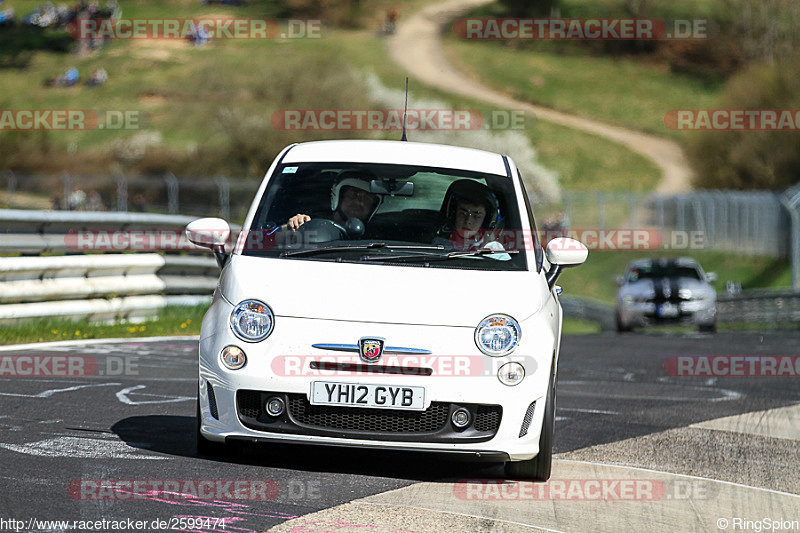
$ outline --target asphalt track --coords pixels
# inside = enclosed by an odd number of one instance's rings
[[[164,530],[151,521],[196,517],[225,520],[225,531],[436,531],[609,531],[651,529],[678,531],[753,531],[767,520],[780,521],[785,530],[800,531],[800,408],[800,377],[685,377],[672,375],[674,356],[800,355],[800,332],[763,334],[731,333],[713,335],[611,334],[565,337],[559,371],[556,449],[553,477],[549,484],[486,481],[501,475],[498,465],[452,462],[428,455],[296,446],[242,448],[225,460],[196,457],[193,448],[196,371],[196,339],[186,338],[29,345],[0,350],[0,360],[19,355],[85,355],[89,376],[0,376],[0,530],[14,530],[5,519],[21,520],[19,531],[58,531],[73,528],[34,523],[29,520],[142,520],[149,526],[138,530]],[[139,482],[178,482],[180,490],[93,490],[92,480]],[[218,483],[226,480],[250,480],[246,488],[267,487],[266,493],[238,493]],[[218,481],[212,491],[194,495],[192,487],[205,480]],[[221,524],[201,527],[175,527],[185,531],[223,531]]]

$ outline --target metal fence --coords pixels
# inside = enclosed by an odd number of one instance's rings
[[[23,175],[5,171],[0,174],[0,207],[9,209],[22,208],[86,211],[146,212],[206,216],[218,216],[228,219],[242,219],[261,181],[252,179],[234,179],[224,176],[210,177],[176,176],[170,173],[161,176],[131,177],[122,175],[108,176],[79,176],[64,172],[56,176]]]
[[[797,203],[790,208],[782,201],[788,193],[721,191],[700,191],[686,194],[667,196],[618,192],[566,191],[559,203],[538,203],[539,222],[561,225],[566,228],[607,230],[612,229],[656,229],[661,231],[667,246],[673,233],[680,235],[698,235],[702,240],[702,248],[731,251],[741,254],[786,257],[790,254],[791,212],[799,213]]]

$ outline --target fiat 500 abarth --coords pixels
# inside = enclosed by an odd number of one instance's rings
[[[197,219],[186,228],[190,241],[213,249],[223,270],[200,334],[197,441],[200,454],[217,453],[236,440],[349,446],[451,453],[481,460],[506,462],[506,475],[545,480],[550,475],[562,314],[555,283],[562,268],[583,263],[588,250],[575,240],[556,238],[543,249],[536,235],[532,210],[518,170],[510,157],[472,149],[401,141],[324,141],[291,145],[281,152],[268,170],[238,236],[232,237],[227,223],[220,219]]]

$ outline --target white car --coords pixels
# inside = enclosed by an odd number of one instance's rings
[[[233,440],[312,444],[440,452],[482,460],[506,462],[507,476],[546,480],[550,475],[555,414],[555,399],[562,316],[555,283],[562,268],[581,264],[587,257],[586,247],[571,239],[554,239],[544,251],[536,237],[531,206],[514,162],[506,156],[467,148],[410,142],[353,140],[302,143],[285,148],[269,168],[237,238],[229,239],[229,224],[220,219],[197,219],[186,228],[190,241],[213,249],[223,269],[213,301],[203,321],[199,344],[197,441],[199,454],[221,453]]]
[[[695,324],[701,332],[714,332],[716,328],[716,293],[711,284],[718,278],[714,272],[706,273],[694,259],[689,258],[661,259],[642,259],[631,262],[628,266],[624,277],[618,277],[616,281],[620,288],[617,293],[615,318],[618,332],[631,331],[633,327],[655,324]]]

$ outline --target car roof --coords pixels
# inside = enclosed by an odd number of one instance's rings
[[[283,163],[324,162],[354,162],[396,164],[404,164],[466,170],[503,176],[507,175],[506,166],[501,155],[495,153],[469,148],[436,144],[401,141],[367,140],[333,140],[302,143],[294,145],[284,156]]]

